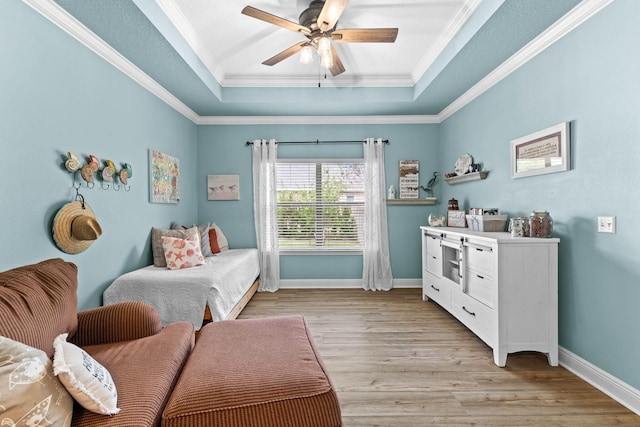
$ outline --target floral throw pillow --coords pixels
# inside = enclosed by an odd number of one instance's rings
[[[180,269],[192,267],[204,264],[205,259],[201,251],[200,240],[196,237],[188,237],[184,239],[164,236],[162,238],[162,243],[165,257],[168,269]]]

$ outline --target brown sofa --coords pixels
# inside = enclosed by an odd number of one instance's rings
[[[72,426],[155,426],[160,425],[163,410],[184,365],[194,345],[194,328],[189,322],[177,322],[162,328],[160,317],[151,306],[140,302],[128,302],[77,312],[77,267],[72,263],[57,258],[0,273],[0,335],[42,350],[51,358],[54,352],[53,341],[61,333],[69,333],[69,341],[81,347],[109,371],[117,387],[119,414],[114,416],[102,415],[86,410],[76,403],[73,409]]]
[[[124,302],[77,313],[77,266],[59,258],[0,272],[0,335],[44,351],[50,359],[54,353],[54,340],[59,334],[68,333],[68,340],[82,348],[109,371],[117,390],[120,412],[113,416],[102,415],[86,410],[76,403],[73,408],[72,426],[126,426],[211,427],[215,426],[306,427],[342,426],[340,407],[335,390],[302,316],[216,322],[202,327],[196,343],[193,325],[188,322],[176,322],[162,328],[160,317],[152,307],[142,302]]]

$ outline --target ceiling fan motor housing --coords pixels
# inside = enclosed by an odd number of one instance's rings
[[[320,0],[313,0],[307,9],[302,12],[299,17],[299,21],[300,25],[304,26],[311,29],[314,32],[319,29],[317,22],[319,16],[326,1]]]

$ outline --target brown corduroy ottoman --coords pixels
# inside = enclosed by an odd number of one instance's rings
[[[201,329],[195,348],[187,361],[180,378],[163,413],[162,425],[168,427],[259,426],[288,427],[342,426],[340,406],[334,389],[302,315],[260,319],[232,320],[207,324]]]

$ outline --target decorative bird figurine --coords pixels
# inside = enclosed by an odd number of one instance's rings
[[[94,172],[96,172],[99,170],[100,166],[100,162],[98,158],[94,155],[89,155],[89,162],[88,164],[90,165]]]
[[[438,172],[434,172],[432,177],[427,184],[427,186],[420,186],[421,189],[427,192],[428,197],[431,197],[433,194],[433,187],[438,181]]]
[[[428,188],[432,190],[434,185],[437,183],[438,179],[438,172],[434,172],[433,174],[433,178],[428,182],[427,187]]]
[[[68,154],[69,159],[65,161],[65,167],[68,171],[72,173],[76,171],[80,168],[80,160],[74,153],[69,151]]]

